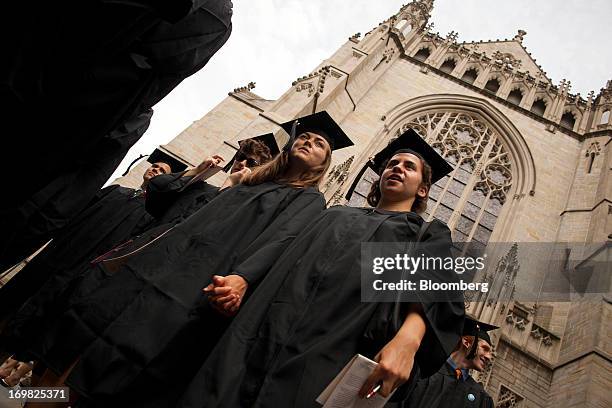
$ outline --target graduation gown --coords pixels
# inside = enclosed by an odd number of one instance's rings
[[[298,189],[270,182],[254,186],[239,185],[223,191],[206,206],[172,229],[168,234],[128,260],[117,273],[110,275],[93,289],[84,284],[73,295],[70,307],[58,322],[49,327],[39,348],[32,351],[49,367],[60,373],[78,358],[78,362],[65,382],[82,395],[104,406],[154,407],[174,403],[222,332],[227,319],[211,309],[202,288],[210,283],[213,274],[225,275],[240,271],[249,271],[253,284],[262,277],[298,233],[314,217],[324,209],[325,203],[322,194],[313,188]],[[97,266],[98,271],[105,269],[103,264]]]
[[[4,187],[12,192],[0,205],[0,210],[17,207],[65,170],[64,164],[92,149],[101,138],[135,116],[145,112],[162,99],[184,79],[201,69],[227,40],[231,32],[232,5],[230,0],[126,1],[81,0],[58,3],[12,3],[7,6],[1,36],[4,63],[0,70],[0,99],[7,108],[5,128],[14,129],[14,151],[27,151],[30,161],[38,165],[37,170],[24,167],[20,155],[6,157],[6,168],[19,168],[23,178],[10,179]]]
[[[370,331],[371,327],[383,326],[388,317],[383,311],[388,303],[362,302],[360,260],[361,242],[401,242],[414,241],[423,221],[417,214],[337,206],[326,210],[297,237],[251,295],[195,377],[179,404],[180,407],[320,407],[314,400],[357,352],[372,357],[396,334],[379,330]],[[464,310],[463,303],[427,302],[425,298],[422,304],[428,330],[414,361],[422,372],[435,372],[445,360],[458,340],[462,329]],[[444,224],[434,221],[425,232],[422,241],[441,244],[449,250],[451,243],[450,232]],[[243,275],[248,279],[252,272],[244,270]]]
[[[160,175],[152,179],[147,187],[146,204],[146,208],[149,213],[156,218],[158,225],[165,224],[175,224],[187,218],[209,202],[219,193],[219,187],[209,184],[204,181],[198,181],[192,184],[187,185],[193,177],[183,177],[184,172]]]
[[[28,160],[37,166],[24,166],[21,155],[7,155],[4,163],[7,168],[20,169],[19,177],[7,178],[2,187],[9,192],[0,203],[0,228],[9,239],[0,243],[0,269],[8,268],[36,249],[40,241],[28,238],[39,233],[21,214],[24,208],[32,210],[31,204],[53,184],[57,190],[67,190],[75,187],[73,164],[75,160],[104,161],[107,169],[101,182],[93,175],[83,174],[78,194],[69,197],[88,202],[116,168],[127,150],[107,155],[97,146],[102,138],[150,109],[184,80],[204,67],[212,56],[224,45],[231,33],[232,4],[230,0],[182,0],[174,2],[85,0],[54,4],[42,2],[35,4],[12,2],[7,8],[1,38],[5,64],[0,68],[0,100],[6,108],[4,126],[12,136],[14,152],[28,151]],[[11,236],[19,237],[25,244],[17,250],[4,248]],[[44,218],[49,215],[42,212],[33,214],[37,218]]]
[[[401,408],[493,408],[494,404],[492,399],[484,389],[482,385],[478,383],[469,375],[466,380],[457,379],[451,366],[446,362],[438,372],[428,378],[420,379],[406,401],[405,400]]]
[[[144,113],[136,116],[104,137],[86,154],[72,158],[64,164],[68,166],[48,184],[27,200],[24,204],[5,213],[0,212],[0,224],[2,232],[0,236],[0,271],[7,269],[30,255],[51,239],[63,235],[62,230],[69,224],[71,220],[87,207],[119,164],[129,149],[145,132],[149,126],[153,111],[149,110]],[[41,175],[48,171],[43,167],[35,167]],[[28,184],[31,180],[14,177],[22,183]],[[0,288],[0,298],[4,297],[4,288]],[[83,213],[78,223],[83,223]],[[110,223],[114,218],[108,213]]]
[[[51,243],[29,263],[3,288],[0,300],[0,310],[5,318],[23,305],[4,332],[4,348],[17,353],[25,349],[29,339],[42,335],[39,331],[43,321],[53,314],[57,305],[58,297],[65,289],[68,284],[95,257],[130,237],[148,228],[154,219],[146,211],[143,191],[122,187],[118,185],[112,185],[101,190],[88,208],[83,211],[58,233]]]

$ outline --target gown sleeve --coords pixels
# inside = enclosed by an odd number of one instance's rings
[[[421,372],[421,377],[428,377],[440,369],[459,341],[463,327],[465,315],[465,309],[462,293],[446,293],[446,299],[441,299],[439,293],[434,300],[429,296],[428,292],[417,292],[420,299],[426,321],[427,330],[415,358]],[[450,231],[447,226],[438,220],[433,220],[422,241],[426,246],[428,255],[446,258],[451,256],[451,249],[452,243]],[[427,270],[427,278],[436,282],[452,282],[458,277],[454,272],[443,270]]]
[[[403,401],[412,390],[416,378],[428,378],[440,369],[459,341],[463,326],[465,314],[465,309],[461,294],[448,294],[447,299],[443,299],[439,293],[435,298],[426,292],[416,292],[419,298],[426,326],[426,332],[416,353],[412,380],[399,387],[393,396],[391,401]],[[411,303],[398,301],[380,303],[377,311],[369,323],[366,330],[367,346],[366,350],[373,355],[392,339],[402,325]],[[423,235],[420,248],[429,256],[439,256],[443,258],[450,256],[452,243],[450,231],[446,225],[437,220],[433,220]],[[454,280],[456,276],[453,271],[437,270],[427,270],[427,278],[436,282],[448,282]]]
[[[291,242],[305,226],[325,209],[325,200],[320,192],[304,191],[287,206],[266,229],[237,260],[236,265],[233,269],[233,273],[243,277],[249,284],[249,290],[252,291],[253,287],[261,280]]]
[[[150,180],[147,186],[145,206],[146,211],[155,218],[161,218],[162,216],[178,198],[182,189],[191,179],[191,177],[183,177],[184,172],[165,174],[154,177]]]
[[[124,4],[132,6],[139,6],[154,12],[163,19],[173,24],[191,13],[196,9],[207,3],[208,0],[175,0],[171,1],[159,0],[111,0],[113,1],[106,0],[105,2]]]

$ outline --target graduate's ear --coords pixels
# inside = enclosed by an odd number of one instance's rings
[[[462,336],[461,338],[461,342],[464,347],[468,350],[470,349],[472,342],[472,340],[467,336]]]
[[[418,188],[416,194],[417,192],[417,196],[423,199],[425,199],[427,196],[429,189],[425,184],[421,184]]]

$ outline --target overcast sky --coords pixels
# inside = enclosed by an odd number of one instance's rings
[[[111,179],[112,181],[125,170],[130,162],[140,154],[150,154],[156,146],[168,142],[194,121],[200,118],[226,97],[228,92],[251,81],[257,82],[255,93],[267,99],[276,99],[291,86],[292,81],[308,73],[343,44],[348,37],[358,32],[365,33],[398,11],[409,0],[234,0],[233,31],[228,41],[203,69],[183,82],[155,107],[151,126],[142,138],[130,151]],[[598,92],[612,76],[611,28],[609,19],[612,14],[612,0],[435,0],[431,20],[435,25],[433,31],[445,36],[451,29],[459,33],[458,42],[512,38],[520,28],[528,32],[522,42],[556,85],[563,77],[572,81],[572,93],[579,92],[584,96],[591,90]]]

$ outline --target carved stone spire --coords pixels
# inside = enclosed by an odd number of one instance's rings
[[[399,12],[394,17],[395,21],[400,21],[405,20],[409,21],[412,26],[421,29],[425,27],[431,15],[431,12],[433,8],[433,0],[415,0],[407,4],[403,5]]]

